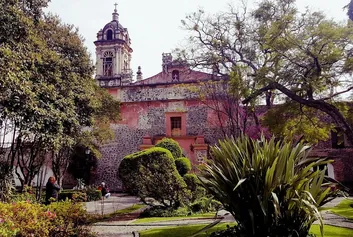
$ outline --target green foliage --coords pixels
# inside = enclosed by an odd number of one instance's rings
[[[118,169],[118,175],[121,179],[127,191],[139,197],[145,202],[147,197],[153,198],[157,201],[166,206],[178,206],[182,200],[185,194],[186,184],[176,169],[176,167],[171,152],[166,149],[158,147],[154,147],[149,149],[134,153],[124,157]]]
[[[279,138],[293,141],[298,139],[302,137],[302,139],[312,144],[316,144],[320,141],[325,141],[329,139],[331,131],[334,127],[334,123],[328,122],[325,118],[325,114],[315,109],[291,102],[287,102],[287,103],[274,107],[268,111],[266,113],[262,120],[262,125],[263,125],[269,128],[272,134]]]
[[[102,196],[101,191],[96,189],[98,188],[94,186],[89,186],[87,187],[86,187],[85,191],[87,195],[87,201],[94,201],[101,200]]]
[[[329,209],[329,211],[333,213],[344,217],[350,220],[352,220],[353,218],[353,200],[349,199],[345,199],[347,200],[342,200],[338,205],[334,207]]]
[[[155,228],[148,230],[141,231],[140,234],[141,237],[172,237],[189,236],[193,233],[195,233],[207,226],[207,224],[202,224],[198,225],[179,226],[171,228],[169,227]],[[221,223],[208,230],[201,233],[194,237],[203,237],[210,236],[211,233],[217,231],[217,234],[212,234],[211,237],[234,237],[233,233],[228,233],[232,235],[226,235],[223,231],[234,226],[234,223]],[[325,232],[325,237],[348,237],[353,236],[353,230],[345,228],[336,227],[327,225],[326,224],[324,228]],[[315,235],[320,235],[320,229],[318,225],[313,225],[310,232]]]
[[[201,185],[201,183],[196,174],[192,173],[188,173],[190,174],[185,174],[183,177],[184,180],[187,185],[188,189],[192,190],[190,191],[195,191],[197,187],[197,186]]]
[[[88,230],[85,226],[88,220],[88,214],[82,203],[76,203],[69,200],[65,200],[67,201],[53,202],[47,207],[51,213],[55,213],[55,217],[53,223],[55,228],[52,232],[51,236],[88,236],[90,235]]]
[[[59,201],[71,200],[75,202],[79,202],[94,201],[100,200],[102,196],[100,190],[97,190],[97,188],[93,186],[87,186],[85,189],[81,190],[62,190],[59,194],[59,198],[58,196]]]
[[[158,142],[157,143],[155,146],[155,147],[159,147],[164,148],[168,150],[172,153],[173,158],[176,159],[182,157],[182,150],[179,144],[174,140],[170,138],[164,138]]]
[[[48,4],[47,0],[13,0],[9,1],[0,1],[0,18],[2,23],[0,27],[0,115],[1,119],[0,129],[14,134],[12,145],[6,153],[0,155],[13,167],[15,163],[19,166],[19,176],[22,185],[30,185],[33,179],[43,164],[47,152],[51,151],[53,172],[59,181],[64,175],[70,156],[69,151],[74,145],[79,144],[89,147],[96,157],[100,156],[98,145],[112,138],[113,134],[109,127],[109,122],[119,120],[119,103],[103,89],[98,86],[92,76],[94,69],[90,56],[77,29],[73,25],[65,24],[56,16],[44,13],[42,9]],[[88,126],[92,127],[89,131],[81,129]],[[3,140],[0,145],[4,147]]]
[[[175,161],[176,167],[180,175],[183,176],[188,173],[188,172],[191,171],[191,167],[192,169],[191,163],[189,159],[185,157],[180,157],[182,158],[177,158]]]
[[[96,168],[98,160],[97,159],[93,154],[86,154],[87,147],[85,147],[81,145],[78,145],[74,147],[71,155],[71,159],[69,163],[68,170],[67,170],[74,178],[82,180],[85,184],[91,184],[95,177],[95,172],[94,172]]]
[[[176,237],[187,236],[191,236],[195,233],[198,232],[207,226],[207,224],[199,224],[197,225],[188,225],[173,227],[155,228],[148,230],[141,231],[140,234],[141,237]],[[225,229],[229,225],[234,225],[234,223],[222,223],[218,225],[217,225],[206,231],[204,231],[195,236],[196,237],[205,237],[209,236],[212,232],[219,230]]]
[[[191,214],[187,207],[180,207],[176,209],[175,208],[160,206],[154,206],[144,210],[140,215],[140,217],[144,218],[147,217],[174,217],[187,216]]]
[[[187,173],[189,174],[185,174],[183,177],[184,180],[187,185],[188,189],[192,190],[192,191],[196,190],[196,186],[201,184],[201,183],[198,178],[196,174],[192,173]]]
[[[223,207],[222,205],[223,204],[218,201],[213,199],[213,198],[202,197],[190,204],[190,208],[193,213],[204,212],[202,213],[208,212],[217,211]]]
[[[188,15],[182,23],[184,28],[189,32],[189,41],[183,49],[175,50],[179,57],[195,67],[202,67],[221,76],[227,76],[231,81],[230,86],[248,110],[252,110],[257,103],[263,100],[269,108],[275,103],[284,103],[290,101],[303,105],[303,111],[296,109],[295,117],[281,122],[278,134],[304,135],[309,141],[315,143],[319,140],[326,140],[332,122],[343,130],[352,144],[353,140],[353,128],[345,113],[336,103],[346,97],[353,89],[350,82],[343,78],[349,78],[353,71],[353,61],[351,56],[351,50],[353,46],[353,31],[352,22],[338,22],[319,11],[308,9],[302,11],[298,9],[294,0],[285,1],[277,0],[261,0],[249,11],[245,4],[240,4],[236,7],[230,7],[227,12],[221,12],[211,15],[201,10]],[[353,2],[348,4],[348,12],[351,17]],[[274,121],[279,120],[277,114],[269,114]],[[322,114],[331,121],[319,120]],[[289,106],[288,115],[294,113]],[[267,122],[272,123],[269,116]],[[242,127],[241,122],[235,124]],[[326,121],[328,125],[322,126]]]
[[[202,186],[200,181],[196,174],[189,173],[184,175],[183,178],[187,186],[187,187],[191,192],[191,200],[192,202],[202,197],[205,197],[206,195],[206,189],[203,187]]]
[[[11,201],[14,202],[21,202],[25,201],[33,203],[37,203],[36,196],[34,193],[26,191],[24,191],[19,193],[14,193],[11,197]]]
[[[319,206],[336,196],[337,192],[331,190],[332,183],[324,181],[325,170],[315,169],[331,162],[324,159],[307,158],[311,148],[300,143],[295,146],[291,143],[269,141],[262,137],[261,140],[253,140],[242,136],[236,140],[228,139],[219,142],[219,145],[211,148],[212,160],[202,168],[201,172],[203,185],[213,196],[223,204],[225,209],[231,213],[238,223],[237,236],[289,236],[293,235],[306,237],[312,223],[317,220],[322,224],[322,218],[318,210]]]
[[[55,218],[55,214],[51,212],[46,210],[42,205],[29,202],[23,202],[5,203],[0,202],[0,217],[1,221],[0,226],[0,230],[1,236],[44,236],[42,237],[48,236],[54,230],[53,219]]]
[[[13,193],[15,189],[12,182],[13,180],[12,168],[8,163],[1,161],[0,164],[0,201],[4,202],[9,201],[9,200]]]
[[[79,192],[73,193],[72,197],[72,201],[75,202],[86,202],[88,198],[86,192],[81,192],[83,191]]]

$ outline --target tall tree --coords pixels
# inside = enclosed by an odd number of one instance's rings
[[[303,12],[299,12],[296,8],[294,0],[265,0],[260,2],[254,10],[249,11],[244,4],[240,11],[231,6],[229,11],[210,16],[201,11],[190,15],[183,23],[186,29],[191,32],[191,44],[183,50],[179,50],[180,55],[196,66],[210,69],[215,65],[219,68],[219,72],[227,74],[235,69],[242,72],[242,78],[249,85],[250,95],[243,97],[243,103],[247,103],[265,93],[264,100],[270,108],[275,93],[286,96],[277,98],[282,104],[290,100],[300,104],[304,107],[317,110],[326,115],[336,127],[341,127],[353,145],[353,131],[347,116],[347,108],[343,110],[336,103],[340,96],[352,90],[351,74],[353,69],[352,55],[353,51],[353,28],[343,23],[339,23],[327,17],[322,13],[307,9]]]
[[[83,44],[83,40],[74,26],[63,23],[57,16],[45,15],[41,9],[49,2],[45,0],[12,0],[8,1],[0,0],[0,65],[0,120],[1,130],[8,135],[1,138],[2,158],[12,166],[19,166],[19,174],[23,179],[23,184],[31,184],[32,178],[43,164],[43,154],[53,150],[55,154],[63,154],[62,149],[69,149],[76,144],[83,128],[95,124],[95,115],[101,112],[105,101],[96,97],[98,89],[92,76],[94,68],[87,50]],[[119,113],[118,109],[113,113]]]

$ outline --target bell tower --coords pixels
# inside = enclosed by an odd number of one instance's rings
[[[96,79],[101,87],[116,87],[125,85],[129,85],[132,81],[132,71],[130,67],[132,48],[130,47],[131,43],[127,28],[124,28],[119,21],[119,15],[117,11],[117,4],[114,4],[115,8],[112,14],[112,21],[106,24],[97,34],[97,39],[94,43],[96,47]]]

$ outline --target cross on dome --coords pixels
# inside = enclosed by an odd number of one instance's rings
[[[117,12],[117,5],[119,4],[115,3],[114,5],[115,7],[114,11],[112,15],[113,15],[113,21],[118,21],[118,18],[119,14]]]

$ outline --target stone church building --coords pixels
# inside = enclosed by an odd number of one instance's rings
[[[117,176],[117,169],[123,157],[139,150],[153,146],[156,142],[164,137],[171,137],[180,144],[183,150],[183,155],[189,158],[194,165],[202,162],[208,151],[208,144],[214,144],[219,136],[219,128],[215,122],[216,113],[198,99],[198,95],[190,90],[191,87],[203,81],[215,80],[214,75],[192,70],[184,63],[173,59],[170,53],[162,53],[161,72],[151,77],[143,79],[140,66],[134,79],[130,65],[132,54],[131,41],[128,31],[119,21],[119,15],[116,8],[112,15],[112,20],[103,27],[97,34],[97,39],[94,43],[96,47],[96,80],[101,87],[106,88],[111,95],[121,102],[121,121],[111,125],[115,132],[115,140],[101,147],[102,157],[97,166],[97,182],[105,181],[113,191],[121,191],[122,185]],[[353,162],[346,162],[353,159],[353,149],[344,147],[334,148],[334,141],[329,141],[318,146],[314,154],[323,157],[329,156],[336,160],[334,164],[328,167],[328,175],[342,181],[353,182]]]

